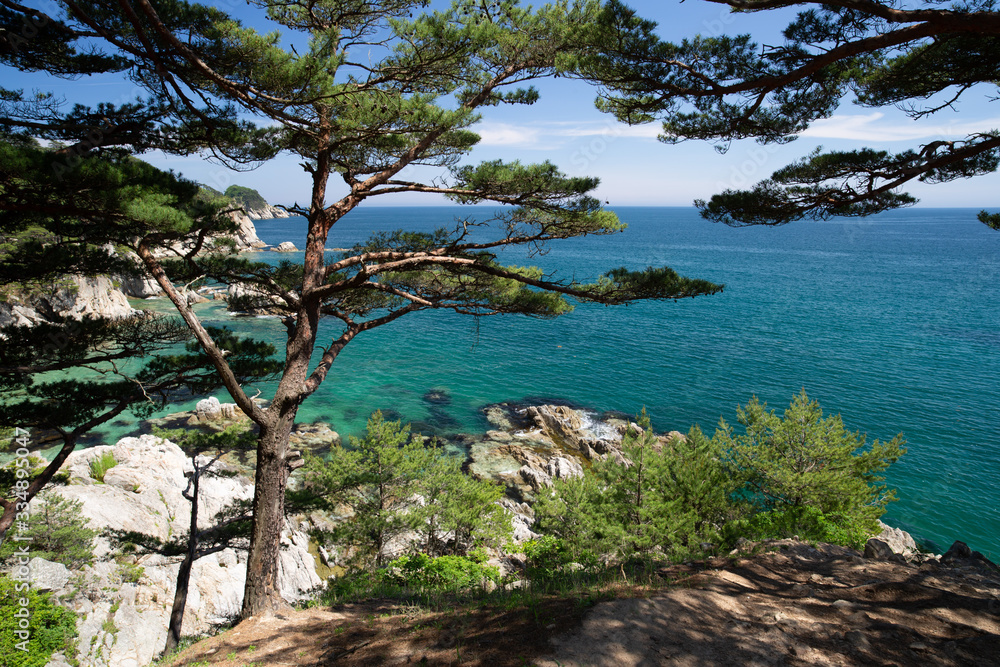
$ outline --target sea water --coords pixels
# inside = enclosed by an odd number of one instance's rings
[[[941,551],[959,538],[996,559],[1000,553],[1000,235],[974,219],[976,211],[965,209],[910,209],[867,218],[736,229],[703,221],[692,208],[616,208],[628,228],[624,233],[556,242],[543,254],[504,252],[501,262],[539,265],[559,279],[589,280],[614,267],[670,266],[683,275],[726,284],[722,294],[665,302],[644,302],[618,308],[582,303],[571,314],[551,320],[512,316],[471,318],[444,311],[413,314],[357,338],[341,353],[324,384],[299,410],[299,422],[325,421],[343,435],[362,434],[367,416],[377,408],[425,432],[446,435],[487,429],[481,408],[491,402],[558,400],[599,411],[648,412],[657,430],[686,430],[694,423],[711,435],[720,417],[734,423],[736,406],[755,396],[780,413],[801,389],[871,440],[905,435],[909,451],[886,475],[899,497],[885,518]],[[359,208],[333,227],[327,247],[349,247],[379,230],[449,228],[461,217],[489,218],[489,207]],[[220,301],[196,306],[205,323],[228,326],[283,347],[284,327],[275,319],[230,316]],[[304,218],[257,221],[258,236],[268,243],[304,243]],[[301,260],[301,254],[261,252],[252,256],[261,261]],[[336,320],[323,323],[320,340],[330,341],[341,332]],[[425,400],[430,390],[448,393],[448,404]],[[169,306],[162,301],[145,303],[159,309]]]

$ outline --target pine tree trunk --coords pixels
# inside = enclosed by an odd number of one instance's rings
[[[258,441],[253,508],[254,518],[250,541],[244,599],[240,617],[244,620],[254,616],[271,614],[288,605],[281,596],[278,579],[279,571],[280,535],[284,522],[284,500],[289,471],[287,463],[288,443],[294,415],[282,415],[275,425],[262,425]]]
[[[198,527],[200,471],[195,460],[195,467],[192,479],[191,514],[189,529],[188,550],[179,567],[175,589],[175,593],[164,651],[164,655],[168,654],[178,646],[180,639],[192,567],[195,560],[199,536]]]
[[[190,550],[180,565],[178,573],[173,604],[164,651],[164,655],[168,654],[176,648],[179,643],[186,603],[193,560]]]

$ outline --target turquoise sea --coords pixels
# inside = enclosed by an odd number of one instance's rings
[[[797,223],[781,227],[730,228],[701,220],[693,208],[635,208],[615,209],[629,227],[622,235],[577,239],[552,245],[548,253],[529,258],[513,253],[503,259],[511,263],[529,261],[559,275],[589,278],[617,266],[669,265],[682,274],[727,284],[722,294],[677,302],[642,303],[618,308],[585,305],[554,321],[501,316],[475,320],[444,312],[416,314],[359,337],[344,350],[321,389],[299,411],[300,422],[323,420],[343,434],[359,434],[372,410],[390,411],[423,431],[443,434],[486,430],[480,407],[498,401],[558,399],[599,411],[649,412],[657,430],[686,430],[696,422],[711,434],[720,417],[735,422],[735,407],[755,395],[780,412],[802,387],[829,412],[840,413],[848,427],[882,440],[903,432],[910,451],[887,475],[900,496],[885,518],[940,551],[959,538],[997,560],[1000,556],[1000,235],[978,222],[972,209],[909,209],[869,218]],[[335,226],[327,247],[348,247],[376,230],[403,228],[423,230],[452,225],[458,215],[488,218],[491,208],[360,208]],[[217,301],[199,306],[203,318],[280,344],[284,330],[275,319],[230,317]],[[305,221],[296,218],[257,222],[258,236],[271,245],[287,240],[303,246]],[[422,399],[431,388],[450,392],[450,405],[432,405]],[[302,256],[260,252],[254,257],[268,261]],[[328,339],[338,333],[332,321],[323,330]]]

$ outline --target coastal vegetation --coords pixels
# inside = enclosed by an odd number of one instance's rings
[[[87,521],[80,514],[81,502],[66,499],[57,493],[48,491],[39,498],[42,502],[34,504],[32,511],[18,528],[21,541],[5,540],[0,547],[0,562],[11,566],[18,558],[20,550],[26,546],[30,558],[36,557],[62,564],[69,568],[80,569],[94,560],[94,538],[99,532],[87,526]]]
[[[60,29],[42,31],[7,60],[22,69],[68,75],[128,71],[150,97],[141,101],[62,110],[40,97],[9,91],[3,128],[12,160],[4,160],[5,224],[16,230],[33,223],[61,230],[60,256],[41,261],[51,247],[34,248],[20,259],[33,269],[94,271],[105,246],[130,250],[175,307],[198,348],[190,362],[214,375],[258,429],[253,523],[242,616],[270,613],[284,605],[277,584],[280,536],[290,459],[289,435],[300,405],[322,384],[343,348],[358,336],[420,311],[441,310],[472,316],[503,314],[554,317],[572,310],[571,301],[618,305],[640,300],[674,300],[720,292],[721,285],[682,277],[667,267],[617,268],[582,280],[549,276],[536,267],[501,264],[499,250],[514,247],[538,249],[573,237],[619,233],[624,225],[591,195],[598,179],[567,176],[549,162],[531,165],[515,160],[460,164],[480,139],[473,130],[481,109],[500,104],[531,105],[539,96],[531,81],[571,73],[566,55],[584,47],[579,38],[603,9],[597,0],[526,8],[515,2],[486,3],[464,0],[443,11],[411,16],[425,2],[393,1],[349,9],[335,0],[307,4],[266,3],[266,17],[306,45],[301,51],[281,45],[278,34],[262,35],[218,9],[177,2],[131,7],[73,4],[64,18],[44,15],[44,22]],[[142,165],[128,155],[151,150],[180,155],[202,150],[233,166],[254,163],[284,153],[300,157],[311,192],[308,203],[288,210],[307,219],[303,263],[274,266],[223,252],[203,253],[209,236],[234,227],[221,213],[223,203],[203,198],[197,185]],[[178,285],[203,280],[250,287],[271,298],[288,334],[282,360],[260,360],[280,365],[280,379],[267,408],[250,398],[227,334],[205,327]],[[487,220],[466,216],[451,228],[428,233],[381,231],[333,260],[324,251],[336,223],[361,204],[403,192],[437,194],[461,204],[489,202],[508,206]],[[420,165],[444,169],[448,177],[419,180],[408,168]],[[319,319],[334,317],[342,326],[328,341],[319,339]],[[331,178],[343,179],[348,192],[327,202]],[[72,142],[55,150],[39,149],[29,138]],[[136,179],[121,177],[124,170],[138,171]],[[249,375],[266,375],[258,365]]]
[[[505,582],[498,572],[485,565],[488,553],[501,558],[512,553],[523,553],[527,586],[549,590],[597,589],[627,572],[649,584],[653,572],[669,564],[726,554],[740,542],[794,538],[861,548],[879,529],[877,521],[895,495],[881,483],[883,471],[905,453],[903,437],[867,445],[864,436],[846,430],[839,415],[824,416],[820,405],[801,392],[781,417],[754,398],[736,412],[746,432],[738,436],[724,419],[711,439],[695,426],[685,436],[657,437],[644,415],[630,425],[617,452],[595,461],[581,475],[558,479],[540,490],[533,504],[536,537],[515,545],[510,540],[510,515],[497,504],[502,488],[468,478],[422,438],[409,436],[408,428],[373,414],[365,439],[350,442],[355,451],[335,447],[327,461],[314,457],[306,467],[305,490],[322,498],[320,505],[342,517],[333,530],[323,536],[331,547],[354,555],[343,559],[354,564],[345,576],[332,581],[323,599],[330,603],[390,596],[461,594],[462,598],[484,596]],[[466,527],[449,513],[455,509],[479,524]],[[475,488],[477,493],[454,494],[454,487]]]
[[[398,542],[406,535],[426,555],[465,555],[477,548],[502,546],[510,537],[510,517],[497,503],[503,494],[503,488],[494,483],[472,479],[461,471],[462,460],[447,455],[435,444],[427,444],[423,436],[411,436],[409,426],[385,421],[381,413],[377,411],[369,420],[364,439],[351,438],[349,448],[335,446],[327,459],[311,457],[305,469],[304,496],[320,499],[318,505],[329,510],[346,512],[346,518],[337,524],[329,537],[338,548],[350,551],[354,555],[344,560],[361,567],[382,568],[389,544]]]
[[[0,342],[0,427],[28,428],[55,437],[60,450],[26,481],[4,481],[0,538],[16,522],[18,504],[45,498],[26,528],[35,555],[78,568],[92,558],[92,537],[73,502],[39,495],[84,435],[127,411],[146,417],[178,398],[225,388],[255,427],[251,435],[227,432],[219,439],[191,435],[190,531],[144,548],[182,559],[166,650],[178,643],[192,564],[201,556],[245,540],[249,554],[241,617],[267,615],[284,606],[278,581],[282,529],[289,511],[309,507],[337,516],[331,530],[315,536],[353,568],[328,588],[327,603],[384,594],[440,600],[496,594],[522,605],[540,590],[598,591],[611,580],[652,582],[659,566],[726,553],[741,541],[791,537],[861,547],[894,497],[882,473],[905,452],[903,437],[869,444],[801,392],[781,418],[754,398],[710,437],[697,428],[664,442],[644,416],[628,426],[620,452],[585,462],[582,475],[554,478],[534,498],[536,537],[514,546],[501,485],[471,477],[438,445],[375,413],[365,437],[309,459],[299,487],[289,483],[301,456],[289,442],[300,406],[326,381],[339,355],[355,338],[417,312],[440,310],[473,318],[506,313],[548,319],[570,312],[576,303],[619,305],[717,294],[723,286],[656,267],[553,275],[537,267],[504,264],[501,251],[514,246],[533,254],[567,239],[615,234],[625,226],[593,196],[597,179],[565,175],[554,164],[492,160],[469,166],[481,110],[497,105],[531,105],[539,96],[531,82],[548,77],[585,78],[602,84],[602,108],[631,123],[663,120],[668,142],[687,139],[784,141],[833,110],[849,89],[870,105],[901,103],[995,81],[995,55],[996,13],[984,2],[965,10],[892,10],[876,2],[832,5],[801,15],[789,28],[784,48],[762,51],[747,39],[711,38],[670,46],[621,2],[559,2],[534,9],[509,0],[495,3],[461,0],[445,11],[412,16],[427,3],[401,0],[362,4],[321,1],[255,3],[299,45],[289,48],[216,9],[183,2],[72,3],[65,19],[16,6],[3,14],[56,27],[1,53],[6,65],[63,76],[128,71],[148,99],[65,110],[49,96],[2,90],[0,145],[0,289],[8,297],[75,287],[74,276],[130,276],[157,282],[180,318],[132,315],[113,321],[62,318],[5,327]],[[705,217],[734,225],[780,224],[806,217],[857,216],[911,204],[914,199],[896,189],[916,178],[940,182],[992,172],[1000,165],[1000,136],[987,132],[895,154],[868,150],[812,154],[748,191],[726,191],[699,205]],[[298,157],[311,188],[309,202],[289,208],[308,224],[302,263],[264,263],[241,255],[224,237],[236,228],[223,212],[233,202],[252,209],[267,205],[255,191],[233,185],[223,195],[141,162],[133,155],[156,149],[175,156],[207,151],[230,166],[245,167],[284,154]],[[427,232],[381,230],[334,257],[325,250],[340,221],[363,203],[402,193],[442,194],[457,204],[495,203],[504,207],[489,217],[464,216],[450,227]],[[251,290],[283,327],[283,345],[274,347],[201,322],[187,288],[207,283]],[[237,507],[208,530],[198,528],[199,480],[224,453],[255,439],[253,512]],[[31,664],[45,664],[53,650],[64,650],[73,626],[46,596],[31,592],[33,619],[43,625]],[[503,576],[489,558],[522,554],[524,579]],[[93,480],[102,482],[116,460],[109,453],[92,463]],[[270,401],[251,396],[257,383],[277,378]],[[448,176],[420,179],[412,167],[440,168]],[[768,4],[730,0],[734,9],[764,10]],[[320,320],[336,321],[335,335],[322,338]],[[330,181],[343,181],[347,193],[331,197]],[[982,213],[981,221],[1000,230],[1000,216]]]
[[[248,210],[262,209],[269,205],[260,194],[255,190],[243,186],[231,185],[225,191],[224,196],[228,198],[238,205]]]
[[[0,664],[27,667],[43,667],[48,664],[53,653],[59,652],[72,661],[76,655],[75,638],[77,633],[75,613],[54,601],[51,595],[29,588],[22,582],[0,574]],[[19,623],[21,619],[26,619],[26,626]]]

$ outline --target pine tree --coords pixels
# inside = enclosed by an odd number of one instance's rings
[[[764,519],[786,524],[785,530],[789,535],[824,522],[843,529],[854,536],[852,540],[857,543],[876,530],[876,521],[885,511],[886,505],[895,499],[895,492],[884,485],[884,470],[906,452],[902,433],[889,442],[875,441],[868,447],[864,435],[846,430],[839,414],[825,417],[818,402],[809,400],[804,390],[794,398],[781,418],[754,397],[745,407],[737,409],[738,422],[745,428],[745,434],[738,434],[723,419],[713,439],[719,448],[727,453],[727,466],[734,477],[745,480],[751,501],[759,512],[775,514]]]
[[[696,426],[684,437],[662,442],[652,430],[644,413],[636,426],[631,424],[623,439],[621,458],[611,457],[595,463],[582,479],[555,480],[552,494],[541,493],[536,508],[538,528],[563,539],[574,553],[586,557],[612,556],[619,560],[656,553],[675,558],[698,554],[721,545],[727,524],[738,515],[736,494],[739,485],[726,474],[718,444],[704,436]]]
[[[17,554],[22,546],[29,545],[29,557],[36,557],[60,563],[71,569],[80,569],[94,560],[94,539],[98,532],[88,526],[88,522],[81,514],[82,502],[67,499],[56,492],[47,491],[41,495],[39,503],[34,504],[19,526],[18,534],[19,542],[7,541],[0,545],[0,561],[7,561]]]
[[[1000,59],[1000,14],[991,0],[977,0],[950,8],[930,0],[897,3],[874,0],[840,0],[820,3],[807,0],[725,0],[719,3],[737,13],[800,10],[783,32],[784,44],[759,45],[751,35],[696,36],[677,43],[664,42],[656,33],[656,26],[618,0],[610,0],[602,17],[588,28],[603,36],[589,39],[602,45],[578,59],[578,72],[603,84],[599,107],[628,123],[663,122],[662,141],[670,144],[691,139],[711,140],[724,151],[733,140],[753,138],[762,143],[788,143],[815,120],[829,117],[852,92],[861,106],[876,108],[895,105],[917,120],[956,107],[976,89],[995,95],[997,63]],[[896,153],[865,148],[840,151],[816,151],[779,170],[749,190],[727,190],[697,204],[705,218],[733,225],[782,224],[803,218],[824,219],[833,216],[863,216],[915,203],[915,198],[899,189],[912,182],[939,183],[995,172],[1000,164],[1000,132],[996,128],[953,140],[940,139]],[[982,212],[978,219],[1000,230],[1000,215]]]
[[[498,502],[505,492],[501,485],[488,481],[475,479],[462,472],[462,461],[437,450],[429,467],[422,472],[418,491],[423,505],[413,513],[413,529],[420,534],[424,552],[432,556],[451,554],[465,555],[475,548],[487,546],[498,549],[509,540],[512,530],[510,514]]]
[[[428,4],[420,0],[382,0],[370,4],[345,0],[303,0],[254,2],[297,48],[283,47],[281,31],[262,35],[216,9],[179,1],[125,0],[116,4],[73,2],[64,21],[51,17],[55,42],[38,41],[3,56],[24,69],[86,73],[92,61],[52,55],[86,43],[100,66],[126,70],[152,97],[140,103],[64,112],[50,104],[43,111],[53,120],[37,124],[40,102],[8,90],[3,125],[22,135],[76,142],[59,153],[70,157],[111,155],[114,146],[181,154],[204,150],[238,167],[284,152],[299,158],[311,187],[310,200],[289,210],[308,219],[303,264],[274,267],[233,256],[198,254],[211,234],[219,230],[219,217],[179,214],[169,196],[144,196],[121,217],[117,187],[105,198],[115,215],[84,217],[87,235],[109,227],[132,235],[121,239],[170,298],[235,402],[259,428],[253,527],[242,616],[269,613],[282,604],[277,585],[279,543],[291,451],[288,441],[298,407],[324,382],[339,353],[357,336],[415,312],[440,309],[468,315],[517,314],[549,318],[571,311],[573,301],[616,305],[642,299],[669,300],[718,292],[722,286],[681,277],[669,268],[613,269],[586,282],[546,275],[538,268],[501,264],[500,251],[514,246],[538,249],[567,238],[618,233],[625,226],[590,195],[598,180],[564,175],[553,164],[491,161],[476,165],[461,163],[479,139],[473,130],[482,109],[501,104],[527,105],[538,99],[532,80],[567,73],[568,55],[585,47],[582,30],[601,10],[597,0],[561,1],[532,9],[513,1],[460,0],[447,10],[414,15]],[[250,399],[216,336],[202,324],[174,283],[198,279],[249,285],[269,297],[287,330],[284,365],[274,397],[265,409]],[[334,259],[324,249],[336,236],[335,224],[361,204],[399,193],[441,194],[460,204],[493,202],[507,207],[486,220],[467,215],[453,227],[430,233],[384,231]],[[43,170],[28,167],[14,174],[22,206],[4,208],[14,216],[41,213],[32,197],[51,198]],[[319,339],[319,320],[325,316],[338,320],[343,328],[330,340]],[[425,182],[408,174],[415,165],[438,167],[446,176]],[[174,261],[162,261],[159,251],[183,238],[189,245]],[[10,9],[9,21],[38,16],[32,9]],[[334,199],[331,178],[346,185],[346,193]],[[101,135],[97,142],[87,139],[86,126]]]

